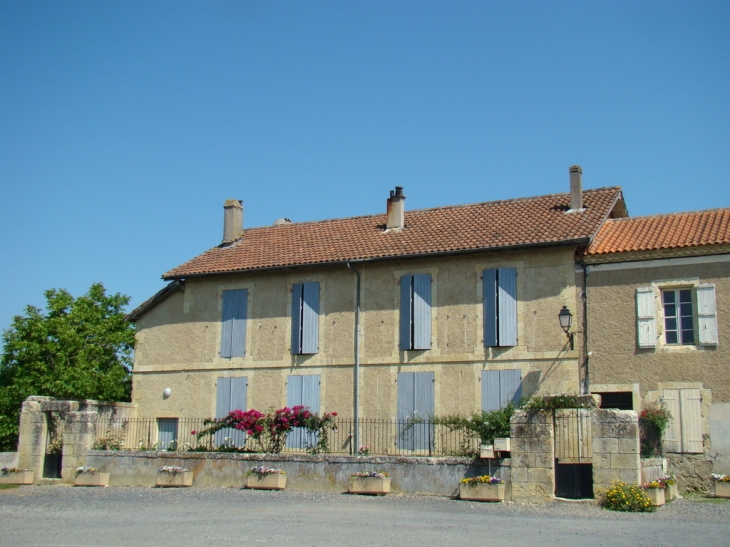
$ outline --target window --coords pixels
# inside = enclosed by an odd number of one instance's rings
[[[664,321],[664,335],[666,344],[676,344],[685,345],[694,344],[694,325],[693,314],[692,293],[692,289],[673,289],[662,291],[662,298]]]
[[[595,393],[601,397],[600,408],[605,409],[633,410],[633,392],[598,392],[600,393]]]
[[[397,377],[397,411],[398,429],[397,448],[411,450],[423,450],[431,448],[434,442],[433,425],[429,421],[435,410],[435,392],[434,385],[435,379],[434,372],[400,372]],[[425,422],[412,424],[411,420],[426,420]]]
[[[287,406],[290,408],[296,406],[303,406],[308,408],[312,412],[319,413],[320,407],[320,375],[289,375],[287,382]],[[289,434],[287,438],[286,446],[290,448],[304,448],[315,446],[318,440],[316,433],[309,432],[302,428],[294,428]]]
[[[225,378],[219,377],[216,383],[216,412],[215,417],[218,419],[225,417],[228,413],[234,410],[241,410],[245,411],[247,408],[247,388],[248,384],[247,377],[229,378]],[[215,433],[214,442],[216,446],[222,446],[227,442],[237,447],[242,447],[245,443],[246,439],[245,432],[230,428],[226,428]]]
[[[701,404],[702,402],[700,389],[665,389],[661,398],[672,416],[663,438],[663,447],[665,452],[682,453],[703,453],[703,447]]]
[[[636,289],[637,322],[637,339],[639,348],[655,348],[659,337],[657,333],[657,313],[661,316],[660,325],[664,328],[660,344],[667,347],[696,345],[703,346],[718,346],[718,336],[715,291],[714,284],[702,283],[692,287],[673,286],[667,285],[656,287],[644,287]],[[661,308],[657,309],[655,298],[660,298]]]
[[[484,270],[483,275],[484,335],[484,347],[508,347],[517,345],[517,316],[516,279],[517,275],[516,268],[499,268]]]
[[[401,351],[410,350],[422,350],[431,349],[431,274],[418,274],[416,275],[403,275],[400,280],[400,347]]]
[[[482,371],[481,380],[482,410],[487,411],[499,410],[505,406],[510,402],[517,403],[522,396],[522,388],[521,381],[522,379],[521,370],[517,369],[511,370]]]
[[[176,451],[177,447],[178,418],[158,418],[157,422],[158,424],[158,443],[160,450]]]
[[[291,354],[317,354],[319,349],[318,341],[319,325],[319,312],[320,284],[316,282],[294,284],[292,288],[292,333]]]
[[[247,289],[239,289],[237,290],[224,290],[222,296],[222,321],[220,355],[223,358],[241,357],[245,356],[246,348],[247,297]]]

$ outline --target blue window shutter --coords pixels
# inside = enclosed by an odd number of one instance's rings
[[[412,290],[413,276],[409,275],[401,276],[400,285],[400,349],[403,351],[412,349]]]
[[[303,284],[297,283],[292,286],[292,303],[291,314],[292,320],[291,331],[291,354],[300,354],[302,350],[301,341],[301,325],[303,298]]]
[[[311,412],[319,413],[320,405],[320,375],[308,375],[306,376],[302,376],[302,390],[301,405],[308,407]]]
[[[302,342],[301,349],[301,354],[314,354],[318,353],[319,345],[318,339],[319,331],[319,314],[320,284],[316,282],[303,283],[302,314],[301,327],[302,333],[301,338]]]
[[[409,428],[405,427],[409,419],[414,417],[415,403],[415,373],[400,372],[397,377],[397,414],[398,428],[397,447],[400,449],[412,450],[414,447],[414,440],[415,438],[413,428]]]
[[[517,346],[517,273],[516,268],[499,268],[498,273],[498,340],[499,346]]]
[[[222,298],[222,314],[221,337],[220,356],[223,358],[232,358],[232,344],[234,317],[234,296],[233,291],[223,291]]]
[[[431,349],[431,274],[420,274],[413,276],[413,349]]]
[[[500,371],[494,371],[486,370],[481,373],[482,410],[487,411],[491,411],[501,409]]]
[[[414,374],[414,415],[426,421],[417,425],[414,429],[414,449],[423,450],[430,448],[434,443],[433,427],[431,420],[435,410],[435,395],[434,372],[419,372]]]
[[[513,369],[511,370],[504,370],[500,371],[500,407],[504,407],[510,402],[517,403],[522,396],[522,377],[521,370],[517,369]]]
[[[306,376],[296,375],[289,375],[287,385],[287,406],[291,408],[295,406],[306,406],[313,412],[319,412],[320,400],[320,375],[310,375]],[[302,428],[294,428],[289,434],[287,438],[286,446],[290,448],[304,448],[312,445],[316,443],[317,437],[309,434]]]
[[[497,346],[497,291],[497,269],[488,269],[483,272],[484,333],[484,347],[493,347]]]
[[[224,418],[231,410],[231,378],[217,378],[216,391],[216,419]],[[224,442],[225,438],[230,436],[231,429],[218,430],[214,435],[214,444],[217,446],[221,446]]]
[[[289,375],[287,382],[287,406],[290,407],[302,405],[302,396],[303,376],[297,375]]]
[[[178,420],[177,418],[160,418],[158,421],[158,442],[160,447],[164,450],[176,450],[177,448],[175,441],[177,440]]]
[[[247,377],[239,377],[237,378],[230,378],[230,411],[235,410],[247,411],[247,388],[248,384]],[[241,447],[245,444],[246,438],[246,432],[232,428],[227,430],[226,436],[231,437],[236,447]]]
[[[233,321],[231,341],[231,357],[244,357],[246,350],[246,335],[247,313],[247,307],[248,293],[247,289],[239,289],[241,290],[229,291],[233,293]]]

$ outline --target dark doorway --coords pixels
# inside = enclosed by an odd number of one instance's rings
[[[555,493],[556,497],[572,499],[593,499],[592,464],[559,464],[556,459],[555,468],[555,474],[556,482]]]
[[[46,429],[47,433],[43,466],[43,478],[62,478],[62,446],[63,434],[65,422],[62,416],[55,412],[46,412]]]

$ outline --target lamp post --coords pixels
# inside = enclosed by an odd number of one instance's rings
[[[563,306],[561,310],[558,315],[559,322],[561,327],[567,335],[569,342],[570,346],[570,350],[574,350],[574,333],[569,332],[572,324],[572,320],[573,316],[567,306]]]

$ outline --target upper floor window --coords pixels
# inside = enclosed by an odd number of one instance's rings
[[[694,344],[695,340],[694,333],[694,327],[692,293],[692,289],[671,289],[662,291],[662,299],[664,322],[664,335],[666,344],[676,344],[685,345]]]
[[[400,280],[400,350],[420,350],[431,349],[431,275],[427,274],[403,275]]]
[[[292,288],[292,331],[291,354],[317,354],[319,349],[318,337],[319,333],[319,318],[320,286],[318,282],[295,283]]]
[[[516,268],[510,268],[485,269],[483,273],[484,341],[484,347],[517,346],[517,300],[516,296],[517,286],[517,273]]]
[[[241,357],[245,356],[246,348],[247,295],[247,289],[240,289],[236,290],[224,290],[222,296],[222,322],[221,337],[220,356],[224,358]]]

